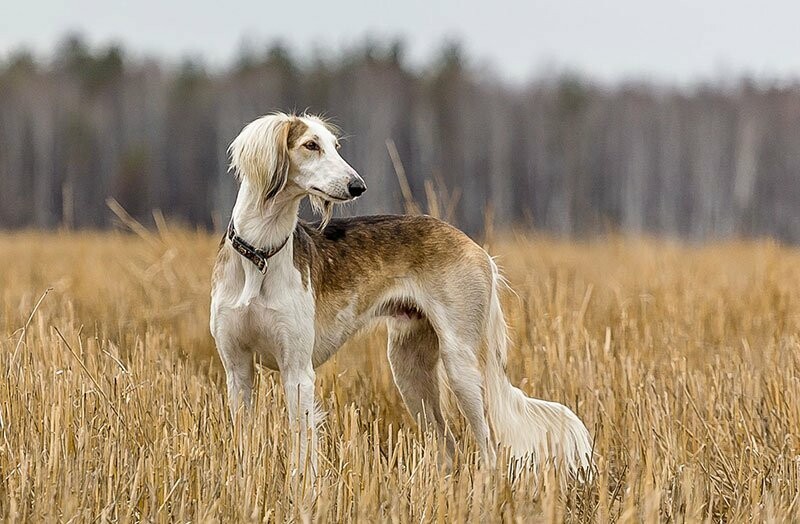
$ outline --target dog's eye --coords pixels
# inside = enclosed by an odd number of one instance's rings
[[[320,150],[319,146],[316,142],[312,141],[311,141],[304,143],[304,147],[311,151],[318,151]]]

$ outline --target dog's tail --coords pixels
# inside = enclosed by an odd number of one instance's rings
[[[505,372],[507,345],[507,329],[500,303],[498,287],[504,283],[495,263],[491,261],[493,276],[492,294],[488,319],[485,385],[489,417],[495,437],[502,446],[510,448],[511,455],[515,458],[538,464],[550,462],[568,469],[570,473],[588,475],[591,463],[592,445],[589,433],[580,419],[568,408],[561,404],[528,397],[519,389],[511,384]]]

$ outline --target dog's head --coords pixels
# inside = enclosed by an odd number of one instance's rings
[[[339,142],[332,127],[319,117],[308,115],[299,116],[276,113],[259,118],[247,125],[230,145],[231,167],[239,177],[245,178],[252,187],[262,195],[265,201],[275,198],[280,192],[291,190],[292,194],[308,195],[314,208],[324,214],[323,223],[330,217],[333,204],[350,201],[361,195],[367,189],[364,181],[352,167],[338,154]]]

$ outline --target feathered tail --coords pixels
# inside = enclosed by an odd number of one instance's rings
[[[501,445],[509,448],[513,457],[525,460],[532,460],[534,464],[554,463],[565,467],[572,473],[576,473],[583,467],[584,475],[588,473],[591,464],[592,444],[589,433],[582,421],[568,408],[561,404],[528,397],[519,389],[511,384],[505,372],[507,345],[507,330],[498,295],[498,287],[503,281],[496,266],[492,260],[494,278],[487,334],[486,393],[489,416],[495,436]]]

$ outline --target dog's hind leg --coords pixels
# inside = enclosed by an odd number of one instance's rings
[[[441,344],[440,348],[442,360],[451,388],[457,400],[459,407],[468,421],[476,439],[482,458],[487,465],[494,467],[496,460],[496,451],[493,443],[485,410],[485,399],[478,357],[479,342],[471,337],[469,326],[462,330],[448,330],[440,333]]]
[[[440,405],[439,386],[439,379],[436,368],[439,358],[439,343],[437,335],[428,321],[424,319],[404,319],[389,321],[388,356],[395,383],[409,411],[414,418],[434,428],[440,439],[444,440],[447,450],[446,462],[450,462],[455,447],[453,437],[446,428]]]

